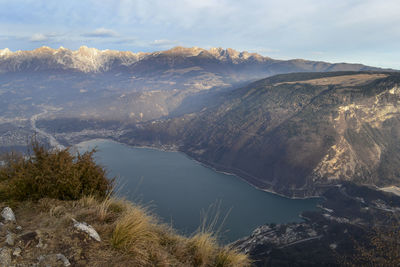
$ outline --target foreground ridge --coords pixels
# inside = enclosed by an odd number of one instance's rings
[[[250,261],[247,256],[228,246],[220,246],[215,235],[211,231],[200,230],[189,237],[182,236],[168,225],[160,223],[156,217],[143,207],[122,199],[114,198],[108,186],[100,185],[107,181],[104,170],[94,162],[90,152],[73,156],[66,150],[48,150],[34,142],[32,156],[24,157],[12,154],[4,166],[0,167],[0,208],[1,212],[0,225],[0,266],[29,266],[33,265],[44,266],[155,266],[250,266]],[[77,172],[81,170],[84,175],[69,175],[68,171]],[[85,183],[88,178],[92,183]],[[35,195],[30,191],[34,188]]]

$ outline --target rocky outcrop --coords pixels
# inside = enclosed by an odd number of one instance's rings
[[[53,243],[52,237],[40,230],[30,231],[25,231],[22,227],[17,225],[15,215],[11,208],[5,207],[2,212],[3,221],[0,230],[0,266],[71,266],[70,260],[65,256],[63,251],[54,252],[54,250],[50,244]],[[80,232],[85,234],[96,241],[101,242],[100,236],[92,226],[85,223],[81,223],[73,219],[72,220],[73,226]]]

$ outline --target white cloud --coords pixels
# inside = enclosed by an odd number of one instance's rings
[[[150,43],[150,45],[163,47],[167,46],[171,46],[176,45],[180,42],[176,41],[174,41],[166,39],[160,39],[158,40],[154,40],[154,41]]]
[[[140,44],[140,40],[139,40],[135,38],[119,38],[113,41],[112,42],[112,43],[117,44],[128,44],[135,45]]]
[[[117,37],[118,35],[116,32],[110,29],[103,28],[100,28],[96,29],[92,32],[87,33],[83,34],[83,36],[88,37],[100,38],[104,38]]]
[[[258,53],[263,55],[274,54],[280,52],[280,50],[278,49],[276,49],[265,47],[261,48],[257,48],[250,50],[253,52]]]
[[[38,33],[34,34],[33,34],[30,39],[30,41],[35,42],[39,42],[48,41],[49,39],[49,37],[44,34]]]

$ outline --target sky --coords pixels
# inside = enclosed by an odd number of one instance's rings
[[[400,0],[217,0],[56,0],[0,0],[0,49],[7,47],[13,51],[20,50],[30,50],[43,46],[57,48],[61,46],[71,49],[76,49],[83,45],[100,49],[108,49],[139,52],[147,52],[164,50],[177,46],[210,48],[214,47],[231,48],[241,51],[254,52],[277,59],[288,59],[299,58],[332,62],[360,63],[375,66],[400,69]]]

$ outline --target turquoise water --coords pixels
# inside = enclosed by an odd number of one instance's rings
[[[256,189],[236,176],[217,172],[198,163],[179,152],[167,152],[153,149],[130,147],[110,140],[91,140],[78,145],[80,152],[97,146],[96,161],[106,167],[110,177],[117,177],[118,185],[118,194],[130,200],[142,203],[150,208],[163,222],[170,223],[182,233],[189,234],[195,231],[207,216],[208,222],[218,214],[220,219],[214,230],[220,229],[220,237],[223,242],[230,242],[251,234],[255,227],[268,223],[280,223],[300,221],[299,214],[306,210],[315,210],[319,199],[290,199]],[[225,222],[220,226],[225,216]],[[215,209],[215,205],[220,207]]]

